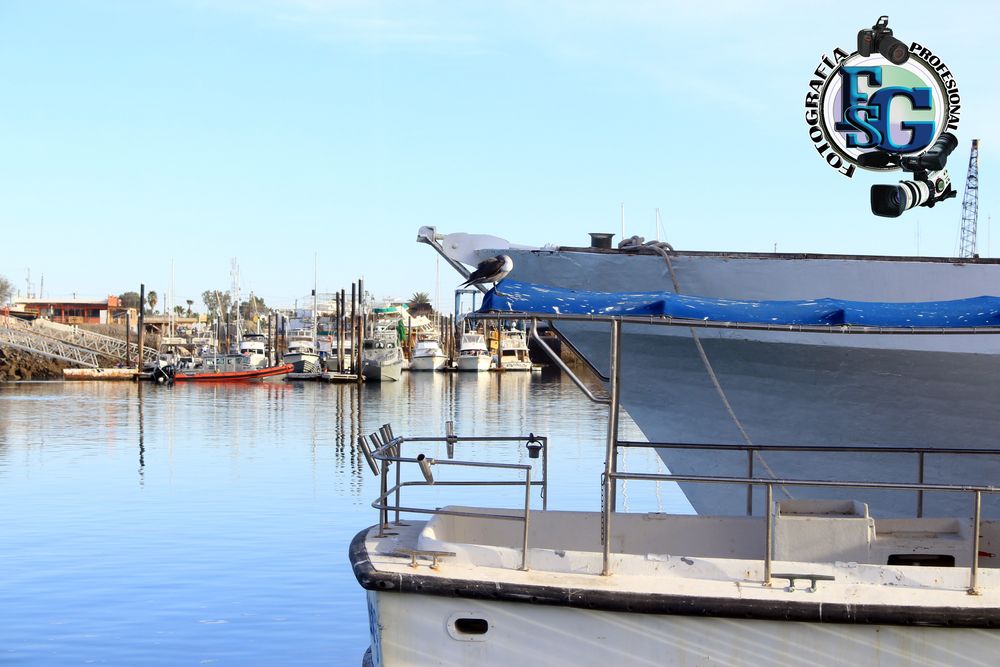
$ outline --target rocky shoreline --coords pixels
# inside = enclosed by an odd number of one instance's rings
[[[73,365],[65,362],[4,347],[0,347],[0,382],[32,380],[63,380],[63,369]]]

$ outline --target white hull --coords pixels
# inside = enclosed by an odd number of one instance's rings
[[[497,365],[498,370],[514,372],[519,372],[532,371],[533,365],[530,361],[518,360],[506,360]]]
[[[401,360],[391,361],[365,360],[362,363],[362,373],[366,380],[383,382],[384,381],[399,381],[401,377],[403,364]]]
[[[701,331],[699,336],[733,411],[755,444],[971,447],[1000,451],[1000,336],[871,336]],[[775,256],[749,258],[681,254],[672,260],[683,293],[726,298],[772,299],[837,298],[872,301],[919,301],[955,299],[1000,292],[1000,264],[862,259],[792,259]],[[623,336],[622,405],[651,441],[743,444],[742,436],[728,413],[686,329],[625,326]],[[637,291],[670,289],[668,269],[661,257],[580,252],[534,253],[512,250],[515,263],[513,278],[563,287],[607,291]],[[865,474],[831,454],[767,454],[764,459],[775,477],[816,478],[822,469],[842,478],[865,479]],[[995,484],[1000,478],[1000,457],[984,456],[968,462],[929,456],[927,482]],[[747,471],[745,455],[692,450],[659,452],[674,473],[742,475]],[[609,344],[606,325],[559,323],[559,327],[588,359],[606,374]],[[728,490],[691,484],[683,488],[698,513],[714,514],[744,510],[745,492],[732,487]],[[913,512],[914,495],[903,492],[861,494],[876,516]],[[916,455],[884,455],[879,470],[885,480],[916,481]],[[967,501],[937,494],[926,494],[925,514],[968,514]],[[1000,503],[995,499],[985,502],[987,515],[1000,516]],[[817,489],[794,489],[794,497],[823,497]],[[764,465],[756,473],[768,475]]]
[[[428,355],[426,356],[415,356],[410,359],[409,366],[409,371],[437,371],[443,369],[447,361],[447,357],[443,355]]]
[[[290,353],[286,353],[282,358],[283,363],[292,364],[294,373],[317,373],[321,372],[319,355],[315,353],[299,352],[294,352]]]
[[[457,362],[457,367],[459,371],[468,372],[484,372],[489,370],[492,362],[490,355],[459,355]]]
[[[378,646],[383,667],[424,664],[493,666],[524,665],[566,665],[576,667],[620,665],[722,665],[746,667],[760,665],[809,665],[838,667],[849,664],[888,667],[947,665],[994,665],[1000,646],[1000,635],[995,631],[874,625],[753,620],[610,612],[508,602],[490,602],[368,591],[370,613],[385,630],[373,645]],[[488,638],[452,637],[449,621],[457,616],[492,620]]]

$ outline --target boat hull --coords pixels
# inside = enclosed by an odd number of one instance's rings
[[[317,373],[321,372],[320,357],[317,353],[292,352],[294,353],[288,353],[283,356],[282,361],[293,366],[292,372],[297,373]]]
[[[393,361],[389,362],[374,360],[363,360],[362,365],[362,374],[366,380],[379,382],[390,381],[400,381],[402,373],[402,361]]]
[[[173,378],[174,382],[251,382],[262,381],[266,379],[279,379],[292,371],[291,363],[278,366],[240,371],[212,373],[188,372],[177,372]]]
[[[716,664],[739,666],[801,664],[839,666],[846,664],[891,666],[896,667],[941,664],[992,664],[1000,645],[1000,633],[978,629],[756,620],[601,611],[550,605],[466,599],[402,593],[368,591],[373,663],[387,667],[418,664],[474,665],[547,664],[604,667],[608,665],[673,665]],[[461,634],[454,629],[456,618],[485,619],[490,627],[486,635]]]
[[[457,362],[457,370],[465,372],[484,372],[489,370],[492,362],[490,355],[459,355]]]
[[[1000,449],[995,437],[1000,430],[1000,335],[935,335],[863,336],[828,334],[698,331],[709,362],[702,361],[689,329],[628,325],[623,329],[622,405],[650,441],[746,444],[709,375],[714,372],[740,423],[754,444],[823,446],[856,445]],[[1000,265],[994,261],[956,261],[880,258],[678,253],[671,260],[682,293],[711,297],[772,300],[828,297],[867,301],[920,301],[960,299],[998,292]],[[515,279],[577,289],[628,292],[672,289],[669,268],[660,256],[580,251],[545,253],[513,250]],[[760,476],[814,479],[830,475],[863,480],[867,475],[844,455],[802,453],[766,455],[755,471]],[[1000,457],[984,456],[963,460],[936,455],[926,459],[926,482],[994,484],[1000,477]],[[746,475],[746,454],[659,449],[660,456],[673,473]],[[610,339],[607,325],[560,322],[557,327],[595,367],[607,375]],[[712,514],[746,511],[746,490],[689,484],[682,487],[697,512]],[[863,493],[874,514],[890,516],[913,512],[914,495],[906,492]],[[886,479],[913,482],[918,478],[916,455],[884,455],[876,473]],[[926,493],[925,512],[929,515],[970,514],[967,500]],[[825,497],[822,489],[789,489],[796,497]],[[985,502],[987,516],[1000,515],[996,499]]]
[[[443,355],[422,355],[412,357],[409,362],[409,370],[419,372],[437,371],[443,369],[447,361],[447,357]]]

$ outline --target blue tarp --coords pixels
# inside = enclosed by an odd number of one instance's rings
[[[864,302],[825,298],[801,301],[751,301],[678,295],[672,292],[637,292],[615,293],[567,289],[504,279],[498,286],[500,294],[492,289],[484,298],[480,311],[508,311],[543,313],[637,316],[661,316],[706,321],[777,324],[782,325],[846,325],[917,328],[922,327],[945,328],[1000,326],[1000,297],[985,296],[949,301],[923,302]]]

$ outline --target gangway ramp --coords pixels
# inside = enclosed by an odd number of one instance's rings
[[[13,317],[0,317],[0,343],[31,352],[89,366],[83,359],[98,358],[109,359],[113,362],[132,363],[138,353],[139,346],[134,343],[127,344],[122,340],[76,327],[39,319],[29,322]],[[143,351],[143,362],[155,362],[159,356],[154,348],[145,347]],[[92,367],[100,367],[96,360]],[[77,348],[83,352],[76,351],[69,348]]]

